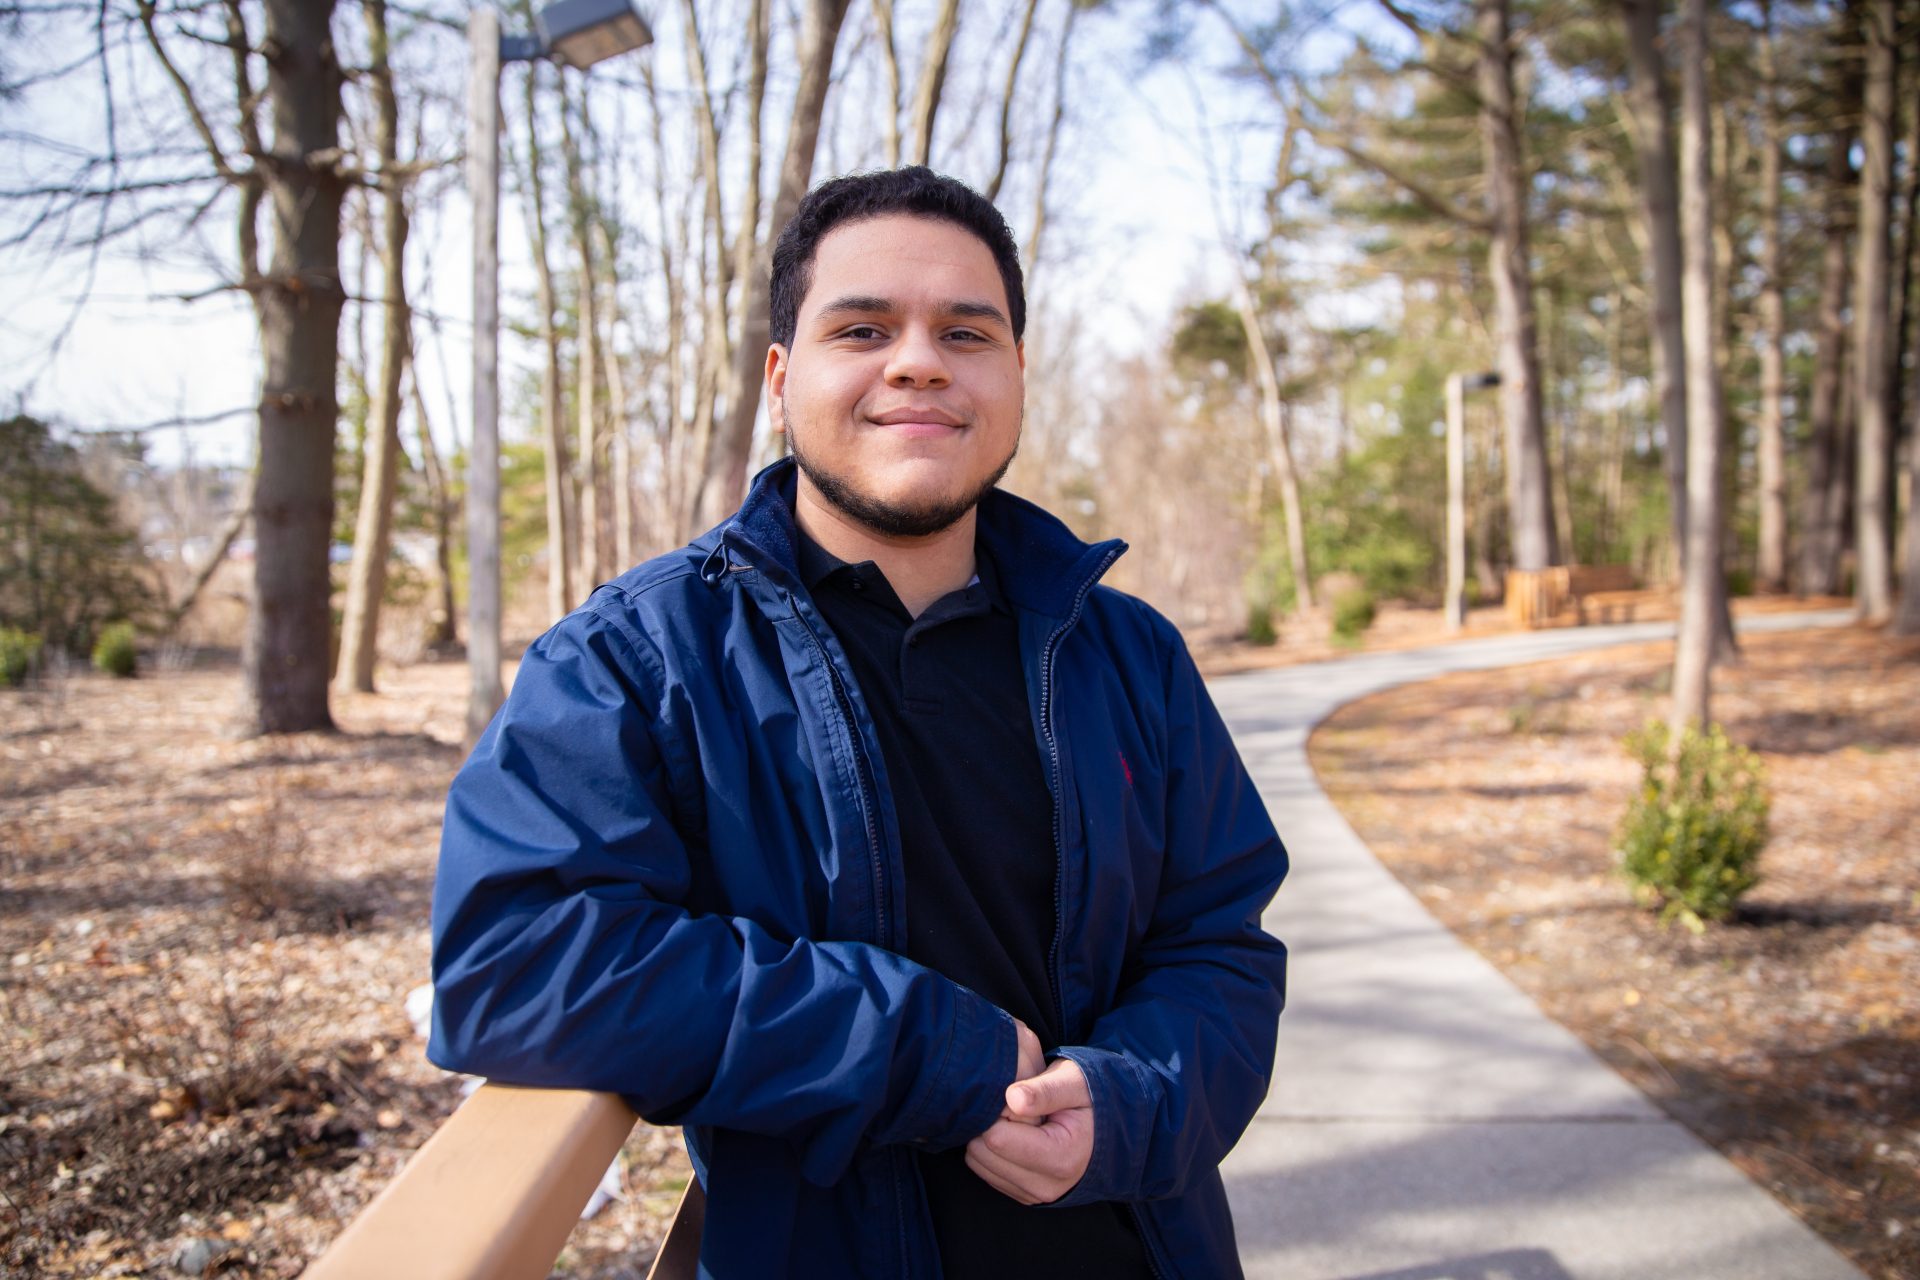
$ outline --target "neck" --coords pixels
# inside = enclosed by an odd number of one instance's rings
[[[972,509],[947,529],[922,537],[899,537],[881,533],[856,521],[825,500],[802,472],[797,483],[794,513],[797,526],[818,545],[841,560],[851,563],[874,561],[908,612],[916,617],[942,596],[965,587],[976,573],[974,546],[976,511]]]

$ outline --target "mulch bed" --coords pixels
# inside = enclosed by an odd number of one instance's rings
[[[1920,644],[1861,628],[1748,637],[1741,663],[1716,673],[1714,716],[1765,762],[1773,808],[1761,882],[1732,921],[1697,935],[1633,906],[1611,840],[1639,777],[1621,742],[1628,732],[1664,714],[1673,646],[1658,643],[1501,671],[1453,676],[1380,694],[1341,709],[1312,736],[1310,754],[1325,787],[1362,837],[1436,915],[1625,1076],[1767,1188],[1877,1280],[1920,1277],[1920,669]]]
[[[0,699],[0,1273],[55,1276],[177,1275],[182,1261],[223,1276],[294,1277],[458,1105],[460,1080],[427,1064],[402,1002],[428,975],[427,914],[444,792],[458,763],[467,673],[457,662],[383,672],[381,695],[334,699],[342,732],[236,740],[222,731],[240,691],[232,664],[117,681],[85,672]],[[567,1275],[643,1277],[689,1171],[675,1131],[640,1127],[626,1147],[625,1196],[575,1231],[560,1266]]]

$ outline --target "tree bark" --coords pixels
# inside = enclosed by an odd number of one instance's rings
[[[1901,590],[1898,608],[1893,621],[1893,633],[1902,636],[1920,635],[1920,435],[1910,435],[1907,447],[1907,513],[1904,532],[1904,564],[1901,576]],[[1916,359],[1920,361],[1920,352],[1916,352]]]
[[[1779,117],[1779,86],[1771,3],[1762,6],[1765,29],[1761,46],[1761,254],[1762,287],[1759,299],[1760,341],[1760,400],[1758,420],[1759,535],[1757,585],[1766,592],[1783,592],[1787,586],[1787,496],[1785,466],[1784,268],[1781,229],[1781,129]]]
[[[1029,295],[1033,292],[1032,287],[1039,263],[1043,232],[1047,221],[1047,199],[1060,136],[1065,116],[1065,93],[1070,62],[1071,39],[1080,7],[1077,3],[1069,3],[1055,55],[1052,108],[1037,177],[1029,232],[1022,255]]]
[[[168,628],[176,627],[191,610],[227,556],[233,544],[252,516],[257,471],[250,473],[240,499],[212,541],[212,552],[195,573],[192,579],[168,610]],[[33,609],[34,616],[39,616],[39,605],[36,599]]]
[[[417,429],[419,436],[435,545],[435,575],[430,591],[431,605],[426,642],[431,649],[443,649],[456,643],[456,606],[453,592],[452,553],[455,508],[450,483],[431,432],[417,371],[412,369],[411,388]]]
[[[1721,546],[1722,498],[1720,475],[1723,405],[1716,351],[1713,235],[1714,231],[1707,68],[1709,53],[1706,0],[1688,0],[1685,8],[1680,160],[1684,265],[1683,308],[1689,432],[1688,479],[1688,531],[1680,629],[1676,652],[1670,721],[1676,737],[1687,727],[1711,725],[1711,670],[1715,657],[1715,635],[1724,586]]]
[[[1892,616],[1891,514],[1887,509],[1888,472],[1893,452],[1889,326],[1889,216],[1893,195],[1893,129],[1898,17],[1894,0],[1867,0],[1861,7],[1867,54],[1862,134],[1865,158],[1860,182],[1859,237],[1855,257],[1854,374],[1858,427],[1855,502],[1856,548],[1856,608],[1863,621],[1886,622]]]
[[[1846,414],[1849,351],[1846,313],[1850,292],[1849,245],[1857,203],[1852,192],[1854,176],[1849,156],[1854,133],[1844,125],[1829,136],[1821,272],[1815,340],[1814,371],[1810,397],[1806,492],[1804,496],[1799,589],[1805,595],[1834,595],[1841,589],[1843,553],[1851,499],[1850,415]],[[1841,116],[1851,116],[1842,93]]]
[[[405,285],[405,249],[409,230],[405,184],[399,174],[397,101],[389,58],[385,0],[361,0],[372,52],[368,79],[375,103],[375,143],[379,158],[383,204],[379,243],[382,272],[382,332],[380,373],[369,408],[369,431],[335,681],[340,692],[373,692],[379,618],[385,590],[401,449],[399,432],[402,374],[406,362],[410,314]]]
[[[902,139],[899,123],[899,106],[901,90],[901,77],[893,26],[894,10],[892,0],[871,0],[886,75],[887,93],[887,109],[884,117],[886,168],[900,167],[902,151]]]
[[[273,239],[269,268],[258,294],[264,372],[259,417],[259,476],[255,507],[256,547],[253,602],[246,642],[244,720],[252,733],[273,733],[333,728],[328,703],[331,586],[328,557],[332,524],[339,324],[344,297],[339,272],[339,233],[344,181],[337,168],[342,79],[331,28],[332,0],[265,0],[265,50],[274,139],[263,161]]]
[[[834,51],[849,0],[807,0],[800,40],[800,77],[781,175],[766,234],[755,254],[754,287],[746,291],[740,337],[734,348],[731,386],[737,388],[722,422],[717,423],[713,449],[703,476],[696,524],[716,523],[737,507],[745,491],[746,469],[757,414],[769,339],[769,296],[763,280],[771,248],[807,190],[811,176],[826,96],[830,86]]]
[[[539,136],[536,67],[527,68],[524,99],[528,140],[526,207],[536,285],[535,298],[543,357],[540,391],[540,423],[544,454],[548,568],[547,616],[557,620],[573,606],[575,522],[570,458],[562,412],[560,337],[555,315],[556,301],[546,216],[545,153]]]
[[[1295,586],[1295,611],[1302,614],[1314,607],[1312,580],[1306,549],[1299,483],[1291,448],[1290,432],[1271,349],[1262,328],[1249,288],[1236,274],[1235,302],[1259,385],[1261,417],[1268,457],[1280,492],[1287,538],[1290,568]]]
[[[1528,188],[1514,98],[1508,0],[1476,0],[1477,68],[1490,235],[1489,264],[1495,295],[1500,395],[1507,442],[1507,489],[1515,569],[1538,570],[1560,562],[1553,516],[1538,357],[1538,337],[1529,252],[1526,194]]]
[[[577,417],[578,500],[580,597],[590,594],[605,575],[605,475],[599,387],[602,378],[596,270],[593,249],[593,198],[588,186],[583,152],[585,100],[582,86],[582,137],[576,137],[569,119],[570,104],[563,84],[560,111],[563,157],[568,191],[569,221],[576,257],[577,291],[577,375],[575,393]]]
[[[959,18],[959,0],[943,0],[928,37],[910,116],[911,142],[911,162],[920,165],[930,164],[935,118],[942,95],[951,49],[956,36]]]
[[[989,201],[997,201],[1009,167],[1012,147],[1012,115],[1020,70],[1028,47],[1039,0],[1027,0],[1023,10],[1019,29],[1000,101],[997,158],[995,170],[985,187],[984,194]]]
[[[685,508],[682,498],[687,472],[685,457],[687,426],[685,407],[687,388],[682,332],[686,310],[679,266],[685,255],[676,255],[675,238],[665,230],[675,224],[670,218],[666,192],[669,180],[664,166],[655,165],[653,191],[656,214],[662,233],[658,240],[658,256],[666,299],[666,390],[665,437],[661,443],[663,470],[659,501],[652,527],[662,535],[661,541],[677,541],[686,531],[681,516]],[[665,155],[658,96],[650,65],[643,62],[641,72],[646,93],[654,155]]]

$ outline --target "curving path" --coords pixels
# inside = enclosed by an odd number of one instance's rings
[[[1547,631],[1230,676],[1210,686],[1292,855],[1292,871],[1265,920],[1292,948],[1289,1007],[1281,1022],[1278,1066],[1266,1104],[1224,1166],[1249,1280],[1862,1280],[1862,1274],[1727,1161],[1666,1116],[1440,924],[1377,861],[1319,788],[1304,750],[1310,729],[1341,704],[1388,687],[1454,672],[1511,665],[1673,635],[1671,622]],[[1845,624],[1849,612],[1766,615],[1739,624],[1743,632]]]

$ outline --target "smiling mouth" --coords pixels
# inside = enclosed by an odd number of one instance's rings
[[[931,433],[937,429],[958,429],[965,425],[963,420],[947,412],[930,408],[906,408],[869,416],[869,421],[878,426],[900,428],[923,428]]]

